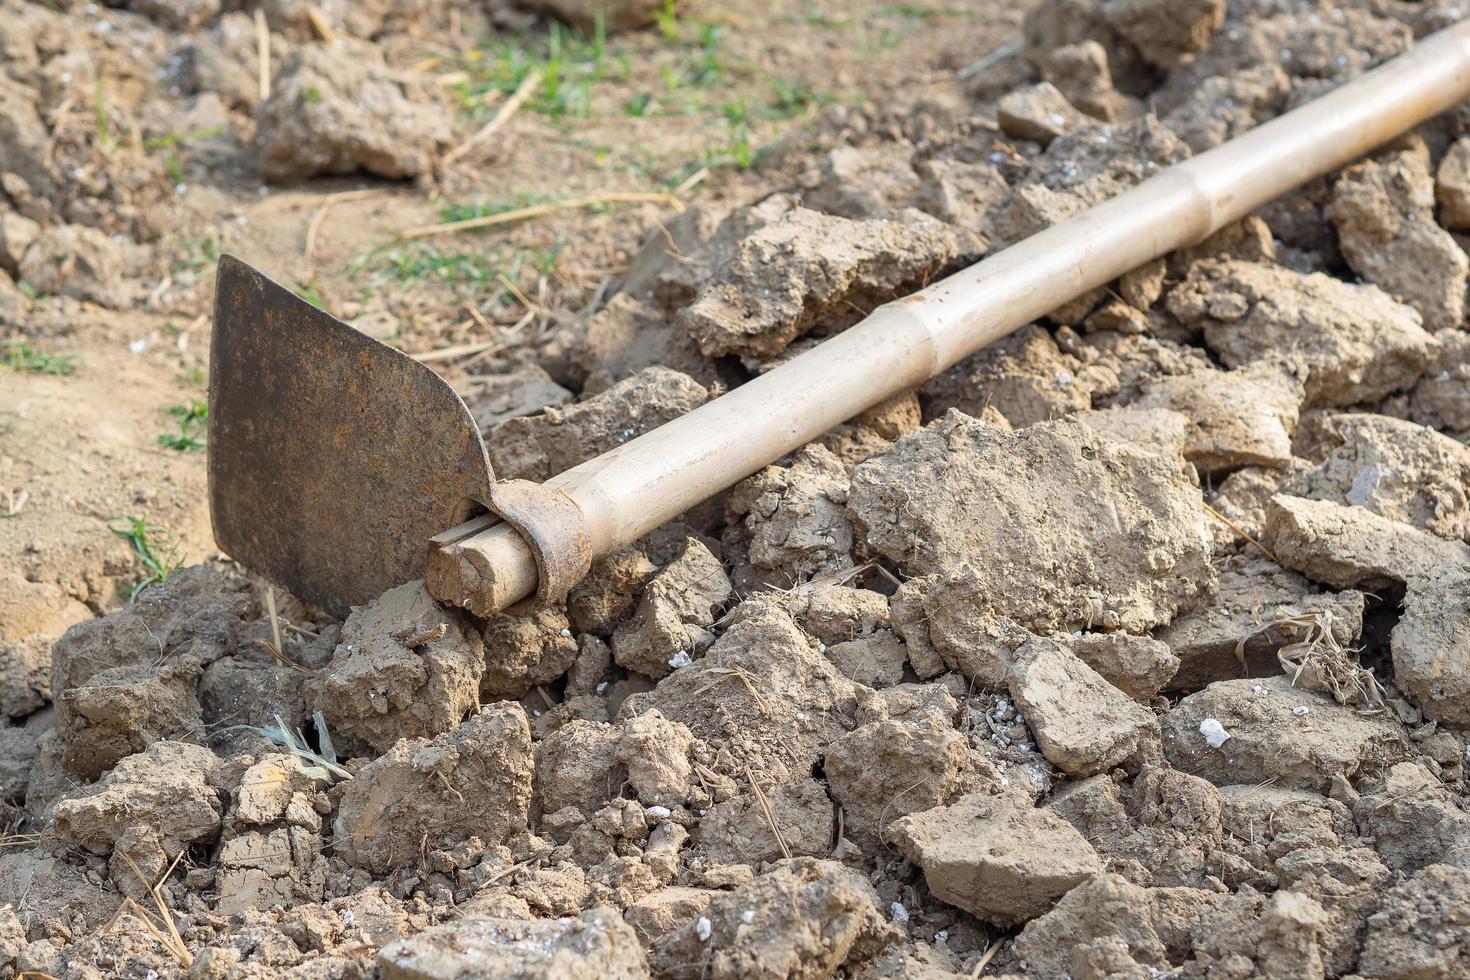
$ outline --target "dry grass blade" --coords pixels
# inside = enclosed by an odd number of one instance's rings
[[[335,34],[323,13],[315,5],[307,8],[307,16],[314,30],[324,43],[331,44],[335,42]]]
[[[474,134],[446,154],[442,162],[446,167],[458,160],[501,130],[519,110],[540,84],[542,79],[541,70],[533,70],[525,77],[512,95],[499,109],[489,122]]]
[[[410,355],[416,360],[422,363],[450,360],[466,356],[486,353],[500,348],[504,346],[500,341],[485,341],[481,342],[461,344],[417,354]]]
[[[1291,676],[1293,684],[1308,690],[1330,693],[1339,704],[1370,712],[1382,711],[1386,705],[1386,693],[1371,671],[1361,666],[1355,658],[1355,650],[1344,647],[1333,632],[1334,618],[1330,609],[1272,621],[1264,625],[1252,636],[1267,632],[1295,638],[1278,649],[1277,656],[1283,671]],[[1237,643],[1236,656],[1243,659],[1245,646],[1250,636]]]
[[[614,192],[566,199],[464,220],[431,225],[406,230],[399,235],[404,241],[433,235],[473,230],[513,223],[562,211],[616,203],[663,203],[682,213],[684,205],[676,196],[665,192]]]
[[[258,6],[255,11],[255,23],[257,38],[258,78],[258,95],[260,103],[267,101],[271,94],[271,75],[270,32],[264,9]]]
[[[129,855],[124,852],[115,852],[122,856],[138,879],[148,890],[157,908],[163,927],[163,931],[153,922],[145,910],[130,898],[125,898],[118,914],[130,904],[134,913],[165,948],[177,958],[186,970],[192,965],[193,957],[178,930],[170,909],[163,900],[160,888],[177,866],[183,855],[182,849],[159,879],[151,884]]]
[[[745,769],[748,780],[766,821],[774,836],[784,858],[789,859],[793,856],[776,821],[768,800],[755,778],[752,769],[747,765]]]
[[[1201,501],[1201,505],[1211,515],[1244,539],[1256,547],[1268,558],[1277,565],[1281,564],[1273,552],[1255,537],[1244,530],[1216,509],[1206,502]]]
[[[982,976],[988,965],[998,952],[999,948],[999,942],[993,942],[984,952],[974,967],[970,975],[973,980]]]
[[[285,654],[283,649],[282,628],[275,602],[273,587],[267,587],[266,600],[267,610],[272,630],[273,641],[259,640],[260,645],[269,652],[280,663],[290,669],[314,677],[316,672],[289,659]]]
[[[751,699],[761,710],[769,712],[769,705],[759,692],[751,675],[747,672],[739,668],[731,668],[713,667],[708,669],[707,673],[716,675],[716,679],[693,692],[693,696],[697,696],[711,689],[724,680],[733,677],[741,681],[744,685]]]

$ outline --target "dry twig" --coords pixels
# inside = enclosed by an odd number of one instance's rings
[[[400,234],[401,239],[408,240],[439,234],[474,230],[517,222],[565,210],[571,210],[612,203],[662,203],[682,212],[685,206],[676,196],[665,192],[613,192],[604,194],[565,199],[460,221],[448,222],[408,229]]]
[[[501,130],[534,92],[541,82],[542,74],[539,70],[533,70],[528,74],[508,100],[503,104],[489,122],[463,142],[446,153],[442,161],[443,165],[447,167],[461,158]]]

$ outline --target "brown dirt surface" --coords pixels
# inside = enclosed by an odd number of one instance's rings
[[[1465,310],[1470,222],[1470,116],[1459,108],[1184,250],[1152,261],[844,423],[597,564],[563,604],[481,619],[407,581],[335,620],[217,552],[208,522],[206,409],[215,261],[227,252],[441,374],[465,399],[500,476],[543,481],[685,414],[822,343],[883,303],[1054,224],[1370,69],[1465,14],[1450,0],[912,0],[445,0],[116,0],[0,3],[0,978],[745,978],[1459,978],[1470,972],[1470,339]]]

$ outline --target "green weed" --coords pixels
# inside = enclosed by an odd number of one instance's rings
[[[56,376],[69,376],[75,372],[77,359],[74,355],[57,355],[48,353],[21,341],[3,341],[5,351],[3,362],[10,369],[23,372]]]
[[[673,41],[678,38],[678,22],[676,6],[676,0],[664,0],[661,8],[654,13],[654,20],[660,31],[666,40]]]
[[[294,290],[299,297],[319,309],[325,309],[325,302],[320,293],[320,286],[315,278],[305,283],[298,283]]]
[[[143,566],[146,576],[131,588],[128,601],[133,602],[143,590],[151,585],[164,582],[183,565],[179,544],[175,536],[165,528],[149,524],[146,519],[132,516],[113,518],[109,526],[111,532],[127,540]]]
[[[187,403],[167,409],[167,413],[175,418],[179,429],[178,433],[166,433],[158,435],[157,440],[162,447],[180,452],[202,451],[207,446],[208,405],[196,399],[192,399]]]

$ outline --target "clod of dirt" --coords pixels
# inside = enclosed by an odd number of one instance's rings
[[[1303,624],[1313,620],[1326,628],[1341,647],[1353,646],[1361,630],[1365,598],[1362,592],[1349,589],[1336,592],[1319,592],[1304,577],[1264,559],[1236,555],[1221,563],[1218,595],[1213,600],[1183,614],[1154,635],[1177,655],[1180,666],[1168,688],[1174,691],[1194,691],[1214,681],[1247,676],[1274,676],[1282,671],[1276,652],[1285,644],[1299,640]]]
[[[1225,20],[1226,0],[1101,0],[1100,9],[1110,26],[1138,50],[1142,58],[1160,68],[1167,69],[1188,57],[1206,49],[1215,33]]]
[[[741,605],[725,632],[702,658],[664,679],[651,691],[632,695],[623,704],[619,714],[629,718],[656,708],[665,718],[682,723],[723,757],[713,768],[735,767],[725,774],[745,778],[745,766],[777,783],[795,782],[807,776],[827,745],[853,727],[858,688],[815,650],[787,613],[775,603],[752,598]]]
[[[668,368],[656,366],[647,368],[587,400],[565,408],[549,408],[540,415],[505,420],[484,433],[494,472],[499,479],[525,479],[539,482],[620,445],[698,407],[710,398],[708,390],[686,375]]]
[[[649,977],[648,965],[634,930],[611,908],[594,908],[576,917],[548,920],[469,918],[428,929],[385,946],[378,952],[377,964],[383,980],[455,980],[471,976],[541,980],[638,980]]]
[[[599,393],[647,368],[658,366],[675,369],[708,386],[721,381],[716,363],[701,354],[695,341],[676,325],[663,308],[625,292],[616,294],[591,317],[568,324],[552,336],[539,358],[560,382],[577,387],[584,396]]]
[[[45,635],[36,634],[5,642],[0,648],[0,719],[21,719],[42,708],[51,701],[50,678],[50,646]]]
[[[1262,359],[1296,358],[1309,369],[1304,382],[1307,406],[1345,406],[1374,401],[1415,384],[1436,352],[1437,342],[1421,328],[1419,315],[1373,286],[1349,284],[1319,273],[1305,276],[1282,267],[1228,260],[1196,262],[1185,281],[1167,296],[1168,310],[1186,324],[1202,326],[1206,342],[1231,368]]]
[[[1312,457],[1320,460],[1317,466],[1285,481],[1280,491],[1304,498],[1349,504],[1452,540],[1470,542],[1470,447],[1431,429],[1377,414],[1345,414],[1314,417],[1301,435]]]
[[[1419,977],[1448,977],[1463,974],[1470,965],[1470,870],[1446,865],[1431,865],[1385,893],[1378,911],[1368,918],[1358,969],[1363,976],[1388,980],[1408,980]]]
[[[146,750],[122,760],[102,779],[59,800],[53,808],[53,830],[60,839],[104,854],[138,827],[156,833],[156,846],[170,857],[185,845],[210,839],[220,830],[221,803],[212,785],[218,761],[210,750],[182,742],[157,741]]]
[[[1291,78],[1275,64],[1265,64],[1237,74],[1212,76],[1204,79],[1192,90],[1181,92],[1171,102],[1172,108],[1163,115],[1163,122],[1197,154],[1244,133],[1281,112],[1291,87]]]
[[[268,180],[299,180],[319,174],[347,174],[361,170],[391,179],[416,177],[431,171],[436,154],[453,140],[453,128],[447,111],[434,100],[425,84],[408,75],[387,68],[380,47],[343,38],[330,45],[300,45],[289,54],[273,80],[270,98],[256,109],[260,172]]]
[[[567,604],[567,615],[571,626],[576,632],[608,637],[630,610],[640,591],[658,569],[644,552],[635,546],[629,546],[593,565],[589,574],[570,591]]]
[[[1419,311],[1429,331],[1461,327],[1464,321],[1466,280],[1470,272],[1470,260],[1452,236],[1434,221],[1435,192],[1427,146],[1418,143],[1406,149],[1384,153],[1343,170],[1334,186],[1333,199],[1326,212],[1336,228],[1343,257],[1359,276]]]
[[[547,684],[566,673],[577,657],[578,647],[565,614],[559,607],[548,607],[524,613],[502,613],[489,620],[484,627],[485,672],[480,679],[479,690],[482,699],[519,698],[538,685]]]
[[[624,918],[633,928],[645,950],[652,954],[662,946],[665,938],[678,929],[692,922],[702,914],[717,892],[711,889],[671,886],[645,896],[624,910]]]
[[[679,313],[680,324],[695,338],[706,357],[733,353],[768,358],[821,322],[837,319],[854,323],[860,313],[939,276],[974,246],[968,235],[919,211],[906,210],[895,220],[854,221],[796,207],[744,237],[704,285],[692,304]]]
[[[1194,958],[1202,974],[1222,972],[1226,964],[1238,964],[1244,976],[1322,977],[1326,973],[1322,955],[1323,937],[1330,920],[1326,911],[1311,895],[1285,890],[1266,896],[1246,886],[1205,911],[1194,931]]]
[[[942,220],[960,227],[978,236],[984,233],[984,217],[989,208],[1009,194],[1009,186],[996,168],[987,163],[936,158],[920,162],[918,168],[922,181],[916,193],[914,205]]]
[[[915,148],[907,141],[902,139],[869,147],[841,146],[820,157],[815,166],[798,175],[797,182],[803,188],[802,203],[810,209],[841,217],[856,219],[892,217],[911,202],[918,188],[919,178],[913,167]]]
[[[658,571],[644,588],[642,596],[630,617],[618,625],[611,639],[612,657],[620,665],[653,678],[662,678],[714,640],[709,630],[733,592],[721,563],[700,540],[688,537],[678,557]]]
[[[949,805],[906,816],[890,825],[885,835],[910,861],[922,867],[928,887],[938,899],[1000,926],[1020,925],[1044,912],[1072,888],[1103,869],[1096,852],[1070,824],[1047,810],[1034,807],[1028,798],[1012,791],[997,795],[971,794]]]
[[[1138,101],[1115,90],[1106,48],[1094,40],[1085,40],[1074,44],[1061,46],[1047,53],[1040,69],[1043,78],[1057,87],[1073,105],[1087,114],[1105,122],[1116,122],[1142,114]]]
[[[823,768],[833,797],[844,808],[843,835],[868,851],[881,845],[883,830],[900,817],[950,803],[963,793],[999,789],[1001,776],[970,749],[968,742],[941,712],[930,709],[905,718],[869,723],[841,737],[827,747]]]
[[[0,215],[0,269],[7,273],[13,278],[19,276],[19,265],[28,248],[39,236],[42,230],[41,223],[17,213],[8,211]]]
[[[744,585],[762,583],[785,587],[852,566],[853,531],[847,512],[848,473],[840,460],[827,449],[813,445],[795,452],[788,466],[771,465],[734,486],[726,502],[729,523],[723,537],[726,553],[748,555],[749,571],[738,575]]]
[[[34,89],[11,79],[8,74],[0,82],[0,173],[14,173],[33,191],[44,196],[53,183],[53,143],[51,135],[35,107],[43,103]]]
[[[1049,81],[1044,81],[1031,86],[1014,90],[1001,98],[997,104],[997,119],[1003,132],[1012,138],[1033,141],[1044,147],[1060,136],[1092,122],[1076,108],[1058,88]]]
[[[503,703],[487,706],[451,732],[429,739],[404,740],[360,771],[344,790],[335,827],[336,852],[353,865],[381,874],[393,868],[416,866],[428,851],[449,849],[475,836],[492,845],[526,829],[533,770],[533,755],[528,720],[518,704]]]
[[[824,652],[844,676],[863,686],[878,689],[891,687],[901,682],[907,657],[905,647],[890,630],[884,629],[870,635],[828,646]]]
[[[1441,345],[1437,356],[1431,363],[1425,375],[1410,393],[1408,414],[1415,421],[1455,435],[1463,440],[1470,435],[1470,335],[1460,330],[1440,331],[1436,336]]]
[[[1078,658],[1110,684],[1136,701],[1146,705],[1166,686],[1179,668],[1180,660],[1166,643],[1154,638],[1118,632],[1104,633],[1063,634],[1055,637]]]
[[[823,856],[831,852],[833,844],[833,805],[821,781],[807,779],[797,783],[762,789],[761,795],[744,794],[710,807],[699,823],[699,850],[705,860],[723,864],[743,864],[755,866],[787,856]]]
[[[1446,228],[1457,231],[1470,230],[1470,138],[1461,138],[1451,145],[1442,158],[1436,176],[1436,196],[1439,206],[1439,219]]]
[[[1352,805],[1359,832],[1373,841],[1374,848],[1388,867],[1396,871],[1411,872],[1432,864],[1446,863],[1463,866],[1470,857],[1470,817],[1456,805],[1455,794],[1445,787],[1438,776],[1420,763],[1405,762],[1393,766],[1379,784],[1367,787]]]
[[[1009,617],[1038,632],[1103,625],[1137,632],[1165,622],[1215,587],[1209,559],[1209,535],[1198,489],[1175,462],[1125,445],[1108,445],[1093,430],[1074,421],[1043,422],[1010,433],[954,412],[897,442],[893,449],[858,466],[853,472],[849,508],[868,548],[915,576],[947,572],[924,602],[931,615],[941,604],[956,613]]]
[[[1167,377],[1144,386],[1138,399],[1130,403],[1131,408],[1171,408],[1190,419],[1183,455],[1205,476],[1250,465],[1279,466],[1292,459],[1292,442],[1304,393],[1303,383],[1289,372],[1269,363],[1251,363],[1232,371],[1203,371]]]
[[[987,232],[996,246],[1013,243],[1060,222],[1141,182],[1153,173],[1189,157],[1188,147],[1153,116],[1112,126],[1088,126],[1053,140],[1044,153],[1032,159],[1022,180],[1015,183],[1009,197],[990,211]]]
[[[204,565],[176,572],[166,583],[146,589],[132,604],[108,616],[78,623],[54,645],[51,686],[57,703],[57,722],[66,744],[63,761],[68,771],[94,780],[119,760],[159,739],[191,737],[203,727],[195,686],[204,667],[236,651],[245,622],[257,612],[246,582]]]
[[[846,641],[870,635],[890,624],[889,601],[883,594],[866,589],[822,583],[807,583],[784,594],[784,607],[803,631],[830,647]]]
[[[1094,391],[1116,387],[1117,377],[1088,368],[1077,357],[1062,352],[1051,335],[1040,326],[1031,325],[983,349],[928,382],[919,390],[926,417],[939,417],[952,407],[979,419],[988,407],[1000,413],[1012,426],[1019,427],[1091,409]]]
[[[1077,961],[1094,942],[1105,938],[1116,938],[1124,943],[1131,960],[1147,967],[1164,970],[1169,964],[1168,953],[1153,924],[1153,914],[1148,891],[1115,874],[1099,874],[1071,889],[1051,910],[1029,922],[1016,939],[1012,951],[1017,959],[1025,962],[1028,974],[1040,976],[1087,976],[1086,971],[1077,968]]]
[[[38,292],[72,297],[119,309],[126,307],[134,299],[132,286],[126,276],[127,262],[120,245],[99,229],[77,224],[44,227],[33,239],[19,260],[16,276]]]
[[[635,29],[651,24],[660,11],[674,8],[666,6],[664,0],[516,0],[517,5],[535,11],[553,15],[590,33],[599,27],[614,31]]]
[[[221,0],[152,0],[132,0],[129,6],[134,10],[170,29],[184,31],[195,29],[219,14],[222,7]]]
[[[464,392],[464,399],[479,429],[485,431],[498,422],[511,418],[534,414],[547,408],[565,405],[573,400],[573,394],[556,382],[541,367],[534,365],[521,365],[503,374],[487,375],[476,379],[476,384],[470,391]]]
[[[777,863],[774,869],[731,892],[716,895],[696,920],[684,926],[663,942],[653,960],[655,974],[675,980],[732,980],[755,976],[781,980],[826,980],[845,967],[858,966],[896,938],[896,931],[879,911],[879,897],[860,874],[832,861],[799,858]]]
[[[419,580],[395,588],[352,612],[342,627],[340,641],[323,678],[320,705],[332,734],[363,741],[377,753],[386,752],[398,739],[432,737],[452,729],[479,704],[480,677],[485,667],[485,648],[480,636],[458,611],[436,603]]]
[[[1127,763],[1137,765],[1159,754],[1159,726],[1154,714],[1108,682],[1061,643],[1038,637],[1017,652],[1008,687],[1018,709],[1023,712],[1046,759],[1067,774],[1081,778]]]
[[[1340,705],[1330,697],[1294,687],[1289,677],[1219,681],[1183,699],[1162,721],[1164,754],[1175,768],[1204,777],[1217,785],[1271,781],[1276,785],[1325,792],[1336,777],[1355,779],[1404,759],[1410,750],[1400,725],[1384,715],[1364,715]]]
[[[1400,618],[1390,637],[1396,683],[1429,717],[1453,724],[1470,723],[1470,673],[1458,653],[1470,634],[1470,548],[1458,541],[1449,541],[1359,508],[1278,494],[1270,503],[1265,540],[1282,562],[1312,578],[1334,587],[1374,589],[1399,582],[1407,587]]]

